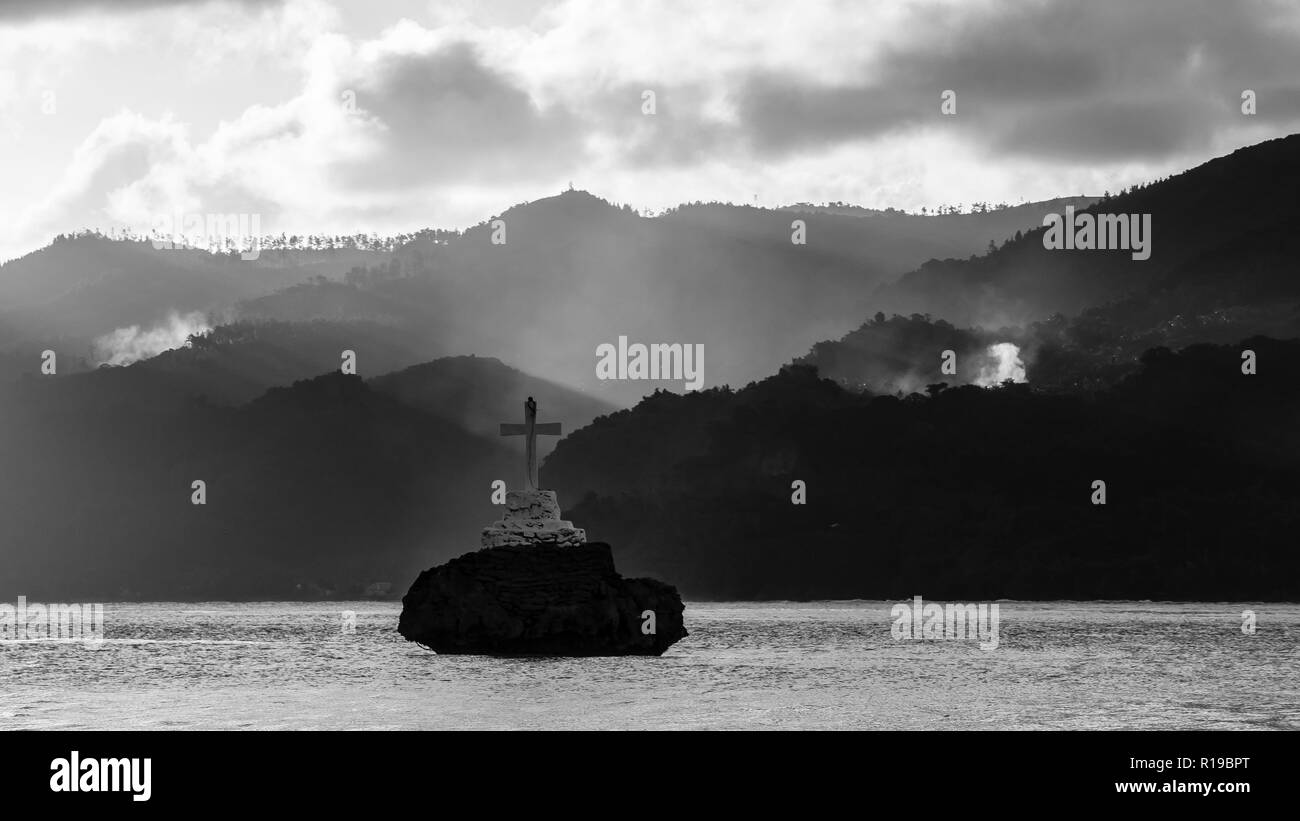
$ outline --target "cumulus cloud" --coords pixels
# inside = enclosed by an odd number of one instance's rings
[[[1220,137],[1246,130],[1239,108],[1241,90],[1271,88],[1270,122],[1298,124],[1300,112],[1286,105],[1300,90],[1292,59],[1300,42],[1300,12],[1292,5],[1265,2],[1246,6],[1203,0],[1159,0],[1117,8],[1104,4],[1049,2],[1030,4],[964,4],[934,15],[928,7],[916,7],[908,29],[923,34],[885,48],[867,72],[848,73],[828,83],[797,73],[750,77],[740,93],[741,128],[758,148],[774,154],[924,127],[949,129],[1001,161],[1015,156],[1081,162],[1158,160],[1214,146]],[[957,93],[957,115],[945,118],[939,111],[939,94],[949,88]]]
[[[414,51],[387,50],[367,55],[349,68],[352,76],[339,78],[340,95],[354,90],[361,129],[371,140],[372,151],[347,163],[346,184],[357,187],[386,187],[420,182],[516,180],[540,175],[549,179],[566,171],[582,152],[582,127],[562,105],[540,106],[506,75],[486,65],[475,46],[461,40]]]
[[[154,119],[126,110],[103,121],[78,147],[58,182],[16,222],[16,233],[28,235],[66,229],[67,214],[78,214],[84,225],[116,224],[146,231],[159,214],[208,211],[263,214],[270,229],[356,230],[356,223],[370,223],[376,214],[410,211],[449,187],[517,186],[537,178],[552,190],[583,154],[582,129],[560,103],[541,106],[507,74],[487,66],[473,44],[447,40],[414,26],[420,37],[412,40],[408,24],[359,45],[330,34],[315,40],[302,56],[302,92],[278,105],[252,105],[199,141],[169,115]],[[502,206],[499,195],[491,194],[491,208]],[[426,224],[438,215],[429,214],[416,225]]]
[[[152,185],[167,178],[167,171],[181,164],[189,149],[184,127],[167,119],[154,120],[124,112],[100,123],[75,151],[62,175],[41,200],[33,204],[18,220],[14,228],[18,235],[46,234],[83,226],[69,226],[63,223],[71,213],[95,219],[96,224],[119,221],[129,224],[140,221],[122,218],[129,210],[122,203],[138,201]],[[160,183],[172,189],[169,193],[181,195],[176,186],[179,181],[173,179],[170,184]],[[159,192],[149,205],[158,206],[165,197]],[[142,207],[140,217],[153,212],[152,208]]]

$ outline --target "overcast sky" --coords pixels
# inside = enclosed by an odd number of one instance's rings
[[[151,226],[160,212],[258,213],[265,231],[388,232],[471,225],[513,205],[574,186],[640,209],[715,199],[768,205],[842,200],[873,207],[919,208],[981,200],[1010,202],[1113,189],[1182,169],[1260,140],[1300,131],[1300,4],[1217,0],[874,2],[619,2],[611,0],[435,2],[291,0],[221,0],[214,2],[7,0],[0,7],[0,143],[5,161],[0,197],[0,260],[41,246],[55,233],[84,227]],[[1241,114],[1242,89],[1257,92],[1257,115]],[[940,114],[943,90],[956,91],[956,115]],[[642,114],[645,90],[655,92],[656,114]]]

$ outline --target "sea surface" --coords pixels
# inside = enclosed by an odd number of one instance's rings
[[[438,655],[402,639],[396,632],[399,603],[154,603],[105,605],[105,640],[99,648],[47,640],[0,643],[0,729],[1102,729],[1300,729],[1300,604],[1000,602],[999,647],[983,651],[976,640],[895,640],[889,602],[687,603],[688,637],[657,658],[503,658]],[[1242,612],[1256,613],[1255,634],[1244,634]],[[348,632],[343,611],[355,612],[355,630]]]

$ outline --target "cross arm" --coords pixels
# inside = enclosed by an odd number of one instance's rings
[[[558,436],[562,435],[561,423],[556,422],[552,423],[534,424],[534,431],[536,435],[545,435]]]

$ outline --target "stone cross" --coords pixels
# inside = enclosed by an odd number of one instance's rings
[[[526,451],[526,476],[529,489],[534,490],[539,489],[538,482],[535,436],[540,435],[561,436],[561,423],[551,423],[537,424],[536,419],[537,404],[530,395],[525,403],[525,420],[523,424],[500,423],[500,436],[525,435]]]

